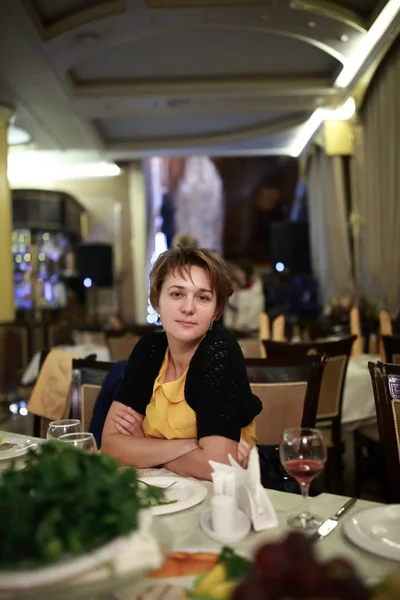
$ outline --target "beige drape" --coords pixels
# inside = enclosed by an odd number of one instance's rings
[[[361,127],[357,128],[354,161],[355,184],[354,188],[357,194],[358,218],[361,227],[360,231],[358,259],[361,284],[365,295],[375,298],[381,306],[393,315],[399,311],[400,305],[400,43],[392,50],[380,67],[369,89],[360,113]]]
[[[332,298],[353,290],[353,282],[349,239],[344,176],[343,167],[343,160],[340,156],[328,157],[322,149],[316,148],[311,160],[308,176],[309,217],[310,231],[310,248],[313,271],[319,283],[321,301],[325,307]]]

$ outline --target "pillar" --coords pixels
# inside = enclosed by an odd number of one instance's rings
[[[7,134],[9,122],[13,114],[13,110],[8,106],[0,104],[0,322],[11,322],[15,320],[14,299],[13,266],[11,246],[12,242],[12,203],[7,174],[7,159],[8,151]]]

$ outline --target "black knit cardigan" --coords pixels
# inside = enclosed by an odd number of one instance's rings
[[[185,398],[188,404],[196,413],[198,439],[212,435],[219,435],[236,441],[240,439],[241,428],[247,426],[262,411],[262,404],[258,397],[252,394],[247,375],[243,354],[237,342],[222,325],[216,323],[203,339],[192,357],[188,370],[185,385]],[[122,381],[113,399],[130,407],[144,415],[152,396],[154,382],[159,373],[168,344],[166,334],[162,332],[149,334],[141,339],[134,348],[128,360]]]

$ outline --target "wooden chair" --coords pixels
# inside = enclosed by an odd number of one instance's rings
[[[264,346],[262,341],[270,338],[270,322],[269,317],[267,313],[263,312],[260,316],[259,339],[261,348],[260,352],[261,358],[265,358],[266,354]]]
[[[87,384],[83,384],[81,387],[81,413],[82,431],[89,431],[89,428],[92,418],[94,406],[101,389],[101,385]]]
[[[260,445],[278,445],[284,429],[290,427],[315,427],[318,400],[325,360],[319,356],[309,356],[287,359],[250,359],[246,361],[246,368],[253,393],[259,397],[263,404],[263,411],[256,419],[258,441]]]
[[[279,342],[283,342],[285,339],[285,319],[284,315],[278,315],[274,320],[272,324],[272,340]]]
[[[62,321],[57,323],[53,323],[46,325],[46,333],[45,331],[46,344],[49,349],[62,345],[70,345],[73,343],[72,334],[72,330],[69,321]]]
[[[385,472],[385,480],[386,498],[389,503],[400,503],[400,365],[377,363],[369,362],[369,367],[374,393],[380,444]]]
[[[84,385],[99,386],[100,388],[107,374],[111,368],[113,363],[109,362],[96,361],[94,357],[88,357],[83,359],[73,359],[72,364],[71,402],[70,413],[71,418],[82,420],[83,416],[82,397],[82,389]]]
[[[392,362],[388,358],[385,353],[385,349],[383,341],[383,336],[393,336],[393,330],[391,318],[387,311],[381,310],[379,313],[379,326],[381,339],[379,345],[379,352],[383,363],[388,362]]]
[[[258,338],[243,338],[238,341],[240,346],[243,352],[244,357],[249,359],[256,358],[262,358],[262,354],[263,346]]]
[[[351,356],[361,356],[363,352],[363,339],[361,329],[360,312],[358,307],[353,307],[350,311],[350,330],[351,334],[357,336],[353,344],[352,349]]]
[[[330,488],[337,493],[343,493],[342,456],[343,449],[341,437],[341,418],[344,386],[348,363],[355,336],[349,336],[340,340],[289,344],[270,341],[263,342],[266,348],[267,356],[279,356],[284,357],[316,353],[328,357],[323,374],[319,398],[316,424],[318,428],[322,430],[328,451],[327,480]]]
[[[400,365],[400,335],[383,335],[381,337],[386,358],[386,362],[389,363]]]
[[[108,331],[110,332],[106,332],[106,339],[112,361],[124,360],[128,358],[137,342],[140,340],[140,336],[135,334],[114,332]]]
[[[303,356],[284,358],[250,359],[245,360],[248,377],[251,384],[263,384],[278,385],[288,383],[301,383],[306,385],[305,390],[304,409],[302,415],[302,426],[307,427],[315,427],[318,402],[323,372],[326,363],[326,359],[318,355],[311,356]]]

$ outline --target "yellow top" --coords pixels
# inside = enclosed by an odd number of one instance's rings
[[[187,403],[184,396],[184,392],[187,370],[176,381],[164,382],[169,356],[169,350],[167,349],[160,371],[154,383],[152,397],[146,409],[146,413],[142,425],[145,436],[167,439],[197,439],[197,428],[196,413]],[[252,446],[256,444],[255,425],[254,419],[250,424],[241,430],[241,437]]]

